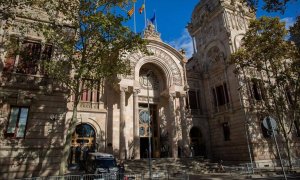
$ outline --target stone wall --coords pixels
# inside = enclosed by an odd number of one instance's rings
[[[51,92],[47,92],[47,86],[36,86],[33,84],[29,87],[28,81],[20,83],[10,83],[9,85],[2,82],[2,86],[0,86],[1,97],[0,110],[0,125],[1,129],[0,142],[0,179],[9,179],[25,177],[53,175],[58,174],[61,161],[62,150],[64,139],[65,115],[67,109],[66,104],[67,100],[64,92],[55,90]],[[10,116],[10,109],[17,106],[20,107],[28,107],[29,109],[28,117],[26,127],[24,138],[8,137],[7,134],[8,119]]]

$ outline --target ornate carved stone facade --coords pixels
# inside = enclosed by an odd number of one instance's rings
[[[271,160],[275,158],[268,152],[271,147],[264,148],[268,140],[261,139],[260,124],[252,117],[245,116],[245,110],[240,103],[239,91],[240,83],[233,73],[233,67],[228,64],[230,54],[236,51],[247,28],[249,21],[255,16],[245,6],[239,3],[233,4],[231,0],[203,0],[196,5],[192,15],[192,19],[188,26],[189,32],[193,39],[194,47],[194,55],[188,62],[183,54],[162,41],[153,24],[149,23],[144,33],[144,37],[149,41],[148,48],[150,56],[139,52],[128,54],[132,73],[128,77],[120,76],[118,84],[100,83],[97,88],[86,91],[79,105],[77,127],[73,135],[72,146],[78,146],[81,142],[88,146],[95,146],[98,151],[110,153],[121,159],[138,159],[148,157],[149,135],[152,148],[151,156],[155,158],[197,156],[203,156],[216,160],[230,161],[235,163],[248,162],[249,158],[248,147],[257,166],[272,165]],[[1,52],[0,76],[0,179],[9,179],[17,177],[44,176],[58,174],[62,151],[62,145],[65,139],[73,108],[64,88],[40,74],[34,75],[3,72],[6,51]],[[37,38],[36,32],[28,31],[27,38],[43,42],[42,38]],[[11,132],[18,129],[18,125],[23,128],[16,134]],[[18,30],[11,29],[11,34],[17,34]],[[250,119],[254,121],[251,127],[247,123]],[[89,134],[83,132],[84,127],[88,129]]]
[[[255,114],[251,114],[246,107],[248,101],[244,100],[252,97],[247,94],[240,94],[239,90],[248,88],[241,82],[233,72],[234,68],[229,62],[230,54],[234,52],[240,47],[242,38],[247,30],[249,23],[255,16],[245,4],[240,3],[240,1],[224,0],[202,0],[195,8],[192,16],[192,20],[188,26],[188,30],[194,41],[194,52],[193,57],[187,62],[187,76],[189,88],[189,105],[191,109],[192,119],[192,124],[200,130],[204,137],[211,137],[205,140],[210,148],[208,156],[216,160],[222,160],[234,163],[247,162],[253,161],[256,167],[270,166],[279,165],[272,145],[268,146],[272,140],[266,139],[262,136],[261,120]],[[294,146],[293,157],[295,161],[299,160],[299,152],[296,150],[299,145],[299,139],[294,139]],[[279,145],[283,148],[283,143]],[[252,74],[255,72],[247,72]],[[196,99],[195,103],[192,99]]]

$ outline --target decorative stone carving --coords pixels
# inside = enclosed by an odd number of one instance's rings
[[[161,34],[157,32],[154,25],[153,26],[152,22],[148,21],[148,23],[147,27],[144,32],[144,38],[149,39],[154,39],[160,41],[161,41],[160,35]]]
[[[139,77],[140,77],[139,81],[142,88],[147,89],[147,86],[149,89],[158,90],[159,90],[159,81],[156,75],[151,71],[151,73],[150,73],[148,78],[147,75],[147,74],[149,70],[145,68],[142,68],[140,71]]]
[[[223,52],[220,52],[219,48],[215,46],[210,49],[209,50],[207,53],[208,64],[213,64],[218,62],[224,58]]]
[[[170,68],[171,74],[172,72],[171,76],[173,79],[173,84],[180,86],[183,84],[183,78],[182,78],[180,70],[176,63],[171,56],[162,50],[158,48],[150,46],[148,49],[152,54],[152,57],[155,57],[162,60],[162,61],[166,63],[168,68]],[[139,52],[135,53],[133,53],[128,56],[129,61],[130,59],[130,65],[131,63],[132,70],[134,70],[138,61],[144,57],[146,57],[146,55]],[[132,79],[135,77],[135,73],[137,72],[132,72],[132,75],[128,78]]]
[[[244,29],[244,25],[243,14],[241,13],[240,12],[238,16],[237,14],[236,20],[237,18],[237,23],[239,28],[242,30]]]
[[[149,97],[149,102],[152,103],[156,103],[160,102],[159,99],[160,98]],[[139,96],[138,99],[140,102],[147,102],[148,101],[148,97],[146,96]]]

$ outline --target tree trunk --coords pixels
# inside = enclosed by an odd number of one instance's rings
[[[68,164],[68,158],[70,153],[71,145],[72,135],[75,130],[77,119],[77,109],[79,102],[80,96],[80,92],[77,88],[78,91],[74,93],[75,98],[73,104],[72,118],[71,119],[69,123],[69,126],[65,126],[68,127],[68,128],[65,141],[63,147],[62,155],[62,159],[60,167],[60,175],[64,175],[66,171]],[[79,89],[79,84],[78,87]],[[68,121],[67,119],[66,121]]]
[[[283,135],[284,135],[285,142],[285,146],[287,151],[288,158],[289,166],[290,169],[293,169],[292,160],[291,154],[290,143],[289,138],[285,130],[282,131],[284,131]]]

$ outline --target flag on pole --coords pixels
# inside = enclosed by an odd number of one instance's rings
[[[134,13],[134,5],[130,10],[128,10],[127,14],[130,18]]]
[[[145,4],[141,4],[143,5],[139,8],[139,13],[142,14],[145,8]]]
[[[155,23],[156,19],[156,14],[155,11],[152,18],[150,18],[150,20],[152,23],[153,25]]]

